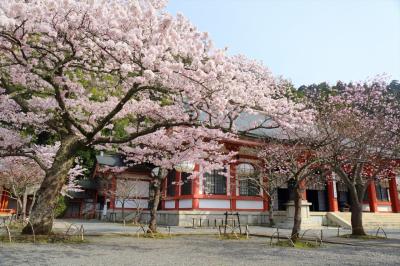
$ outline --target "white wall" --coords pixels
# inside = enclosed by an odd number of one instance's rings
[[[116,194],[118,196],[124,196],[124,197],[128,195],[131,197],[148,197],[149,195],[149,182],[147,181],[136,180],[122,179],[117,179]]]
[[[192,200],[190,199],[183,199],[179,200],[179,208],[192,208]]]
[[[127,200],[126,199],[124,208],[137,208],[138,206],[141,208],[148,208],[148,200],[146,199],[138,199],[136,200]],[[118,200],[116,200],[115,205],[118,208],[122,208],[122,201]]]
[[[168,209],[174,209],[175,207],[175,200],[168,200],[170,201],[165,201],[165,208]]]
[[[236,203],[236,208],[239,209],[258,209],[262,210],[263,208],[263,201],[255,201],[241,200],[237,200]]]
[[[199,208],[208,208],[212,209],[213,208],[217,209],[220,208],[229,209],[230,207],[230,200],[226,200],[208,199],[200,199],[199,202]]]
[[[390,212],[392,211],[392,207],[390,205],[380,206],[378,204],[378,211],[386,212]]]

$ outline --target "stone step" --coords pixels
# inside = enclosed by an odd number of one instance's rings
[[[363,224],[365,228],[375,228],[379,227],[388,228],[400,228],[400,213],[363,213]],[[351,213],[344,213],[337,212],[333,213],[328,213],[327,217],[331,222],[336,223],[340,222],[338,225],[342,226],[346,224],[351,224]]]

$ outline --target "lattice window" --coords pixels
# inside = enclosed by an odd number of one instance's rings
[[[255,196],[259,195],[260,191],[260,190],[259,186],[255,180],[247,179],[242,179],[244,180],[239,180],[239,194],[242,196]]]
[[[176,171],[174,170],[170,170],[167,176],[167,196],[175,196],[176,185],[175,181]]]
[[[191,195],[192,193],[192,180],[191,178],[187,178],[192,174],[188,173],[181,173],[181,195]]]
[[[206,173],[204,174],[205,182],[205,194],[222,195],[226,195],[227,191],[226,176],[224,176],[221,172],[221,170],[214,170],[210,173]]]

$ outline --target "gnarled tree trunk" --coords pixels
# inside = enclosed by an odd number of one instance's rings
[[[292,234],[291,238],[293,242],[297,241],[297,240],[299,237],[302,219],[301,211],[302,197],[302,190],[299,185],[296,185],[295,189],[293,190],[294,196],[294,206],[295,210],[294,217],[294,221],[291,235]]]
[[[47,172],[43,181],[37,193],[36,201],[32,209],[32,213],[30,215],[30,221],[36,234],[47,234],[51,233],[54,219],[54,213],[57,203],[57,199],[66,180],[69,171],[73,165],[75,152],[80,148],[80,142],[77,136],[70,135],[64,138],[61,142],[60,148],[56,154],[54,161],[51,167]],[[22,231],[23,234],[32,234],[31,225],[28,224]]]
[[[157,211],[161,196],[161,178],[155,177],[152,181],[150,187],[149,207],[150,211],[150,215],[149,228],[153,233],[157,232]]]

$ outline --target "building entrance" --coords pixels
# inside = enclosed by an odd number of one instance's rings
[[[306,190],[306,195],[308,203],[309,202],[313,204],[310,207],[310,211],[328,211],[328,202],[327,191],[325,190]]]

